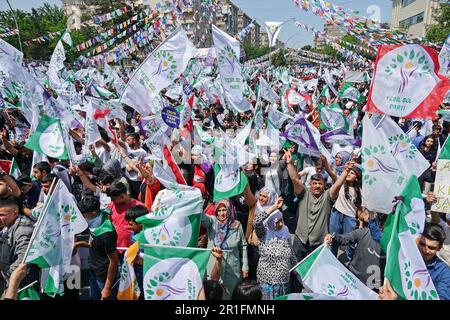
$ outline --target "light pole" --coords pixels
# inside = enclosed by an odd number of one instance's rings
[[[6,0],[7,3],[12,13],[12,16],[14,20],[16,26],[18,38],[20,50],[22,53],[23,51],[20,35],[20,32],[17,21],[15,12],[13,10],[9,2],[9,0]]]

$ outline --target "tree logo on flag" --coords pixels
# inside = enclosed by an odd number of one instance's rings
[[[181,233],[176,230],[170,230],[168,224],[169,223],[164,223],[161,228],[152,228],[150,232],[151,234],[152,239],[152,243],[159,245],[180,246],[181,234]],[[189,243],[189,238],[187,242],[187,243],[182,245],[187,245],[188,241]]]
[[[387,153],[383,145],[373,146],[371,145],[362,149],[362,162],[364,165],[364,172],[363,179],[367,184],[371,185],[377,180],[375,176],[379,171],[390,174],[397,172],[397,169],[385,164],[379,159],[379,155],[383,155]]]
[[[425,291],[420,288],[427,288],[432,281],[427,269],[423,269],[415,270],[412,274],[411,267],[411,261],[405,261],[403,268],[404,273],[407,287],[410,296],[417,300],[430,300],[437,299],[437,293],[434,289],[429,292]],[[425,281],[425,286],[423,287],[422,286]]]
[[[202,282],[197,265],[189,259],[185,258],[169,258],[158,262],[151,267],[146,273],[144,277],[144,284],[146,284],[146,300],[198,300],[198,294],[202,287]]]
[[[405,156],[409,159],[414,159],[416,154],[417,150],[411,142],[410,138],[405,134],[398,134],[393,136],[389,137],[389,142],[391,146],[394,145],[392,149],[392,153],[395,158],[399,154],[407,152]]]
[[[237,63],[238,59],[236,57],[234,50],[228,45],[227,45],[219,51],[219,63],[223,65],[227,61],[231,69],[231,72],[229,73],[234,73],[234,66],[236,61]]]
[[[164,73],[166,73],[166,75],[169,80],[173,80],[175,78],[176,74],[177,64],[172,54],[167,51],[164,50],[160,50],[162,51],[157,52],[154,57],[155,63],[157,63],[157,67],[156,69],[152,74],[153,76],[157,75],[158,76]]]
[[[409,52],[405,50],[403,53],[399,53],[392,59],[392,63],[386,67],[385,72],[390,76],[392,76],[394,72],[399,72],[401,76],[401,82],[398,91],[399,94],[403,93],[410,83],[410,80],[416,72],[421,78],[425,74],[429,74],[431,70],[429,63],[429,59],[426,58],[425,54],[419,52],[415,52],[413,48]]]
[[[65,145],[61,135],[60,129],[58,123],[54,123],[47,127],[46,129],[41,135],[39,139],[39,144],[42,150],[44,150],[47,155],[54,158],[57,158],[63,155],[65,149]]]

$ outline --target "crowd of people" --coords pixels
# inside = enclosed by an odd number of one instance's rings
[[[200,189],[203,199],[203,209],[198,247],[212,249],[204,282],[205,299],[271,299],[306,290],[291,269],[325,242],[334,254],[360,281],[379,294],[380,299],[394,299],[398,296],[384,277],[385,255],[380,245],[386,215],[364,208],[362,196],[361,144],[324,143],[331,157],[310,155],[299,151],[299,144],[283,138],[279,146],[262,149],[240,169],[248,181],[243,192],[228,198],[214,201],[215,170],[205,155],[203,139],[194,138],[200,131],[212,138],[224,131],[231,139],[256,117],[256,111],[234,112],[200,86],[193,86],[192,95],[203,102],[193,104],[191,130],[181,127],[167,130],[168,147],[187,185]],[[14,107],[1,109],[0,129],[1,133],[0,159],[16,161],[21,173],[18,177],[0,169],[1,285],[0,292],[5,299],[15,299],[19,289],[39,279],[40,270],[33,264],[22,264],[36,221],[56,181],[61,180],[72,195],[89,226],[87,230],[76,236],[71,263],[79,264],[79,248],[89,248],[89,286],[91,299],[117,299],[119,271],[124,259],[124,249],[135,243],[135,236],[143,230],[138,218],[152,212],[165,187],[153,174],[154,163],[159,160],[148,143],[149,132],[141,125],[148,115],[140,114],[128,106],[122,105],[126,118],[110,119],[109,123],[117,138],[117,144],[103,127],[98,126],[102,138],[87,147],[84,126],[87,112],[82,110],[92,95],[87,80],[72,79],[79,107],[77,111],[79,125],[69,127],[76,153],[87,155],[82,161],[59,160],[45,155],[36,162],[36,153],[24,146],[32,130],[30,124],[21,112],[19,97],[13,95],[2,98]],[[450,300],[450,216],[429,210],[436,197],[430,189],[435,180],[438,154],[450,134],[450,122],[437,115],[433,120],[393,118],[429,163],[429,167],[419,178],[427,214],[427,221],[417,246],[441,300]],[[337,104],[349,122],[356,141],[362,139],[362,120],[365,114],[365,103],[343,98],[330,92],[328,96],[320,94],[327,85],[320,66],[296,66],[286,68],[290,76],[303,81],[318,79],[318,85],[304,89],[305,104],[290,105],[287,114],[281,97],[274,105],[255,96],[260,77],[264,78],[277,93],[284,84],[267,67],[246,80],[250,91],[247,98],[255,109],[260,104],[263,122],[256,135],[251,134],[249,139],[255,139],[268,129],[269,109],[274,109],[293,118],[301,114],[323,134],[326,130],[320,129],[318,104]],[[175,107],[183,105],[184,95],[163,90],[161,95],[167,105]],[[79,299],[81,290],[71,288],[65,283],[64,296],[50,297],[41,292],[41,298]],[[144,296],[142,258],[137,256],[133,264],[141,291],[141,300]],[[107,100],[121,97],[113,81],[104,81],[103,88],[112,94]],[[367,96],[370,82],[359,82],[354,84],[362,96]],[[339,90],[344,84],[344,74],[336,76],[335,87]],[[292,120],[287,118],[278,129],[282,133]],[[45,90],[56,99],[59,94],[47,86]],[[450,109],[450,102],[443,100],[440,109]],[[381,271],[373,277],[373,265]],[[37,65],[27,65],[30,71]]]

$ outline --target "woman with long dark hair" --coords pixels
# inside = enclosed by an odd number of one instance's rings
[[[420,147],[419,150],[422,154],[428,161],[432,162],[436,159],[437,153],[435,149],[433,148],[435,143],[435,139],[431,135],[426,137],[425,138]]]
[[[357,213],[362,204],[361,193],[361,172],[357,167],[353,167],[348,173],[344,187],[339,190],[339,195],[331,212],[330,218],[329,231],[335,234],[345,234],[354,230],[357,223]],[[346,250],[347,259],[351,260],[352,253],[353,249],[347,245]],[[333,243],[331,250],[336,256],[338,251],[338,243]],[[333,181],[336,178],[334,172],[330,171]]]

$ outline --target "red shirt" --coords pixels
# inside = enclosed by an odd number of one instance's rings
[[[131,243],[131,230],[128,223],[125,219],[125,214],[128,209],[137,205],[144,205],[143,203],[138,201],[132,198],[129,204],[125,204],[117,205],[113,202],[108,205],[108,207],[112,212],[110,219],[114,226],[117,234],[117,247],[129,247]],[[119,252],[123,252],[123,250],[119,250]]]

